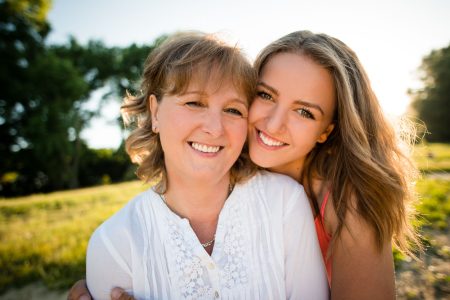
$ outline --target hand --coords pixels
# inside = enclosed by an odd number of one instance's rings
[[[67,300],[92,300],[92,298],[86,285],[86,280],[83,279],[76,282],[72,287],[69,292]]]
[[[111,294],[111,299],[114,300],[135,300],[135,298],[134,297],[129,295],[121,288],[115,287],[117,288],[112,289]]]

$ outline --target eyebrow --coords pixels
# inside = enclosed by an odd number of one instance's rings
[[[317,109],[323,116],[324,114],[324,112],[320,106],[306,101],[300,100],[296,100],[294,103],[308,107]]]
[[[244,105],[244,106],[248,107],[249,105],[249,103],[248,102],[243,100],[239,98],[233,98],[232,97],[231,102],[237,102]]]
[[[279,96],[279,94],[278,90],[277,90],[269,85],[261,81],[256,84],[259,85],[260,85],[267,89],[277,96]]]
[[[183,96],[185,95],[189,95],[194,94],[199,95],[203,97],[203,96],[207,96],[208,94],[202,91],[189,91],[182,94]],[[247,107],[249,106],[249,105],[248,101],[243,100],[240,98],[232,98],[231,97],[230,102],[237,102],[242,104]]]
[[[201,91],[187,91],[181,94],[182,95],[188,95],[192,94],[203,95],[201,96],[208,95],[205,92]]]
[[[324,111],[322,109],[319,105],[302,100],[295,100],[294,103],[305,106],[311,108],[317,109],[322,115],[324,115]],[[279,96],[279,94],[278,90],[265,83],[261,81],[256,84],[262,86],[267,89],[271,92],[277,96]]]

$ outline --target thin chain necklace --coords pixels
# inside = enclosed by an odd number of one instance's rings
[[[211,240],[204,243],[201,243],[201,245],[205,248],[206,248],[212,244],[215,240],[215,234],[212,240],[211,238]],[[160,197],[166,205],[167,207],[168,205],[164,194],[159,194]]]
[[[205,248],[206,248],[213,244],[215,240],[215,233],[214,236],[211,240],[200,244]],[[169,207],[166,200],[165,194],[159,194],[158,192],[158,194],[164,203]],[[235,185],[230,184],[229,187],[229,191],[228,196],[230,195],[233,190],[234,186]]]
[[[206,248],[212,244],[215,240],[215,234],[213,238],[213,239],[207,242],[203,243],[200,244],[205,248]]]

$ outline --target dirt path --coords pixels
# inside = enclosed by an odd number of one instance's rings
[[[426,178],[435,179],[446,180],[450,180],[450,172],[435,172],[431,173],[424,175]]]
[[[439,231],[429,230],[423,233],[430,238],[430,246],[428,246],[425,254],[422,258],[422,262],[411,261],[407,262],[402,262],[397,270],[396,277],[397,294],[399,300],[408,300],[423,299],[427,300],[442,299],[450,299],[450,237],[449,233]]]
[[[43,284],[39,283],[34,283],[19,289],[13,289],[0,296],[0,300],[66,300],[68,292],[66,291],[56,291],[48,290]]]

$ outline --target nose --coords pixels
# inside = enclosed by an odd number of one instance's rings
[[[272,109],[269,111],[267,116],[266,117],[266,129],[268,133],[278,133],[283,131],[285,127],[285,123],[287,118],[288,117],[286,112],[283,108],[278,105],[274,105]]]
[[[203,124],[203,131],[209,134],[213,137],[220,137],[224,132],[223,117],[221,113],[222,112],[216,112],[209,110],[205,116],[204,115]]]

